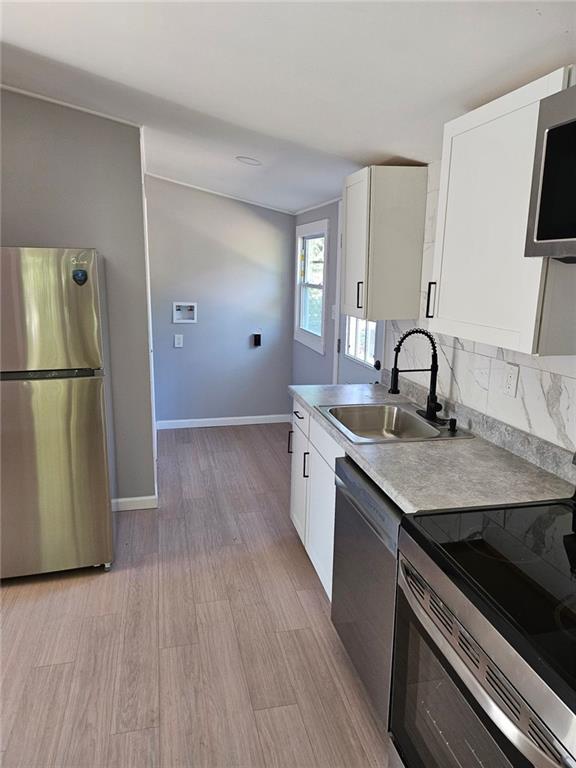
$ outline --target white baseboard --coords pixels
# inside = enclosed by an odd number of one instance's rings
[[[156,508],[158,505],[158,498],[157,494],[152,496],[132,497],[128,497],[112,499],[112,512],[146,509]]]
[[[156,426],[158,430],[191,428],[224,426],[245,425],[291,422],[291,414],[277,414],[273,415],[249,416],[213,418],[203,418],[157,421]]]

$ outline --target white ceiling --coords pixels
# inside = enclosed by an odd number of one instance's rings
[[[427,163],[439,157],[444,121],[566,63],[576,61],[576,2],[520,2],[98,3],[3,3],[3,83],[145,124],[147,171],[291,212],[338,196],[343,176],[364,163],[406,160]],[[264,162],[260,168],[239,165],[233,158],[238,154],[256,156]]]

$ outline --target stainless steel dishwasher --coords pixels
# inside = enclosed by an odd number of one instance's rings
[[[336,500],[332,606],[332,621],[372,701],[381,730],[385,734],[388,729],[396,586],[398,533],[402,515],[400,508],[390,499],[348,458],[336,459]]]

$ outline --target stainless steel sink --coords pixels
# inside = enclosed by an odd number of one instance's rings
[[[323,406],[318,406],[318,410],[351,441],[357,443],[376,443],[394,441],[419,441],[441,439],[469,438],[474,436],[469,432],[458,428],[456,433],[450,433],[446,426],[435,426],[416,414],[417,406],[410,402],[396,403]]]

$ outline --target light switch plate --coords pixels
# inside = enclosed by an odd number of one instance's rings
[[[517,393],[519,374],[519,366],[508,362],[505,367],[503,385],[503,393],[508,396],[514,398],[516,397]]]
[[[174,347],[177,348],[182,348],[183,346],[183,334],[174,334]]]

